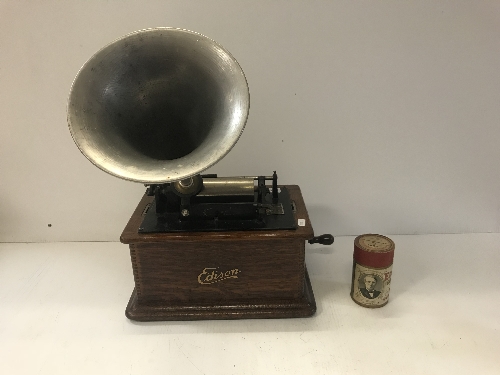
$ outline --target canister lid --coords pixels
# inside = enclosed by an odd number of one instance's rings
[[[385,236],[377,234],[366,234],[356,237],[354,243],[354,260],[358,263],[367,267],[382,268],[390,266],[393,261],[395,245],[391,239]]]

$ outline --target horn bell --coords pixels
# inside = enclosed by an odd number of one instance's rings
[[[95,165],[106,172],[123,179],[145,183],[163,183],[180,180],[196,175],[213,165],[225,156],[238,140],[244,128],[249,110],[249,90],[244,74],[238,63],[227,50],[209,38],[191,31],[171,28],[154,28],[140,31],[124,36],[101,49],[84,64],[73,82],[68,101],[68,125],[73,138],[80,151]]]

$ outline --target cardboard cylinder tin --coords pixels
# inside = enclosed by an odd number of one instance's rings
[[[389,296],[395,245],[393,241],[387,237],[376,234],[365,234],[357,237],[354,242],[353,268],[351,290],[351,298],[358,304],[364,307],[375,308],[385,306],[388,302]]]

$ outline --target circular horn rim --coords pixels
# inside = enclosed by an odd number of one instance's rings
[[[243,71],[236,60],[228,51],[215,41],[199,33],[183,29],[168,27],[159,27],[135,31],[119,38],[100,49],[81,67],[72,84],[69,96],[67,110],[67,119],[70,132],[75,143],[83,155],[98,168],[114,176],[131,181],[145,183],[166,183],[180,180],[194,176],[211,167],[224,157],[232,149],[239,139],[244,129],[248,117],[250,102],[250,96],[247,81]],[[139,166],[114,160],[111,155],[98,148],[87,131],[89,126],[81,117],[82,108],[75,109],[76,105],[75,88],[82,77],[87,74],[86,69],[110,47],[141,34],[147,35],[147,33],[187,33],[200,39],[204,47],[213,49],[213,53],[220,55],[224,62],[228,64],[228,70],[234,77],[236,87],[231,94],[231,98],[224,98],[230,102],[234,101],[238,103],[232,110],[233,116],[229,118],[230,124],[226,126],[229,130],[220,137],[220,128],[197,148],[192,152],[179,158],[171,160],[157,160],[151,159],[149,164],[139,165]]]

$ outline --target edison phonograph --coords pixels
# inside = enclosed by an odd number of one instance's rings
[[[159,320],[303,317],[314,314],[316,305],[305,265],[305,241],[330,244],[334,241],[331,235],[315,237],[299,187],[294,185],[280,186],[276,172],[258,176],[221,177],[202,173],[225,156],[237,142],[245,126],[249,110],[249,90],[243,71],[232,55],[214,41],[198,33],[174,28],[154,28],[129,34],[107,45],[90,58],[80,70],[71,89],[68,107],[68,123],[73,138],[82,153],[96,166],[108,173],[127,180],[144,183],[147,190],[121,236],[121,242],[129,244],[135,287],[125,313],[132,320]]]

